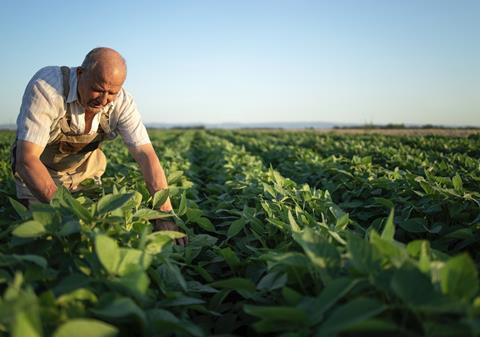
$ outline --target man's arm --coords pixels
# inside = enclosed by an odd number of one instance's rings
[[[164,171],[154,150],[154,149],[151,143],[129,148],[130,152],[139,165],[149,191],[152,197],[157,191],[168,188],[168,183]],[[178,226],[173,222],[160,219],[156,221],[154,226],[155,230],[166,230],[179,231]],[[173,210],[170,199],[169,197],[164,204],[160,206],[160,210],[166,212]],[[185,237],[175,240],[178,245],[185,246],[188,242],[188,237]]]
[[[16,170],[34,196],[41,202],[49,202],[53,197],[57,189],[57,188],[46,167],[40,160],[40,156],[44,149],[42,146],[27,141],[17,140],[16,159]]]
[[[128,148],[129,150],[135,160],[139,165],[149,191],[152,197],[157,191],[168,188],[167,180],[163,169],[151,143]],[[169,197],[164,204],[160,206],[160,210],[167,212],[173,210]]]

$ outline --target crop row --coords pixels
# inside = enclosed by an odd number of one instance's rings
[[[450,168],[447,176],[435,176],[426,170],[420,176],[407,168],[401,169],[397,166],[390,168],[374,163],[381,162],[374,154],[366,157],[342,155],[324,157],[312,149],[283,144],[268,137],[254,137],[250,134],[222,132],[220,136],[225,137],[262,158],[265,165],[271,165],[284,175],[300,183],[306,183],[331,192],[333,200],[349,213],[352,219],[365,228],[379,229],[389,209],[395,207],[395,221],[399,226],[396,238],[404,243],[414,239],[429,239],[433,247],[448,253],[460,252],[467,249],[476,256],[478,249],[478,224],[480,220],[480,192],[478,188],[478,169],[469,166],[458,165]],[[390,165],[402,160],[408,163],[410,154],[399,149],[397,157]],[[470,159],[468,165],[473,161],[478,165],[478,160]],[[440,163],[429,163],[434,166]],[[356,144],[352,139],[352,147]],[[280,139],[284,134],[278,134]],[[398,142],[393,138],[393,144]],[[463,182],[468,181],[468,187]],[[328,151],[327,147],[321,151]]]

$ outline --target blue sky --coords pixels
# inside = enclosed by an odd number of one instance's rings
[[[448,0],[374,0],[304,1],[300,0],[182,1],[25,1],[3,0],[0,15],[0,91],[1,123],[15,123],[24,88],[30,78],[39,68],[49,65],[79,65],[88,51],[96,46],[109,46],[121,52],[127,60],[129,70],[125,88],[133,94],[145,122],[186,123],[320,121],[348,123],[424,123],[480,126],[480,1]]]

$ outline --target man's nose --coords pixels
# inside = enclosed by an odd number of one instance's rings
[[[102,105],[106,105],[108,102],[108,94],[104,92],[100,97],[101,106]]]

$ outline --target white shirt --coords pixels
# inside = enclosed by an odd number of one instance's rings
[[[63,95],[63,81],[60,66],[51,66],[40,69],[28,83],[23,97],[19,115],[17,119],[17,139],[28,141],[44,147],[55,139],[60,131],[55,126],[66,112]],[[108,138],[114,138],[119,132],[127,146],[137,146],[150,143],[149,137],[136,106],[132,96],[122,88],[115,100],[103,109],[107,109],[114,105],[110,115],[109,125],[112,131]],[[71,130],[79,134],[85,133],[85,119],[84,108],[79,104],[77,93],[77,81],[76,66],[70,69],[70,91],[67,99],[72,113],[70,124]],[[100,112],[93,117],[90,133],[98,131]]]

